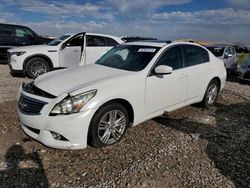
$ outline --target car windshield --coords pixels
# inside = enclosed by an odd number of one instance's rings
[[[224,51],[225,48],[223,47],[207,47],[207,49],[211,51],[216,57],[221,57],[223,55]]]
[[[72,35],[64,35],[60,37],[53,40],[46,45],[52,46],[56,46],[59,45],[62,41],[70,37]]]
[[[139,71],[144,69],[148,64],[160,48],[158,47],[153,47],[137,45],[121,45],[113,48],[105,54],[98,60],[97,60],[96,64],[102,65],[114,68],[131,71]]]

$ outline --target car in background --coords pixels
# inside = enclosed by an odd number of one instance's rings
[[[56,69],[65,68],[70,68],[94,63],[98,59],[106,52],[115,46],[124,42],[120,37],[109,35],[90,33],[83,32],[73,35],[64,35],[46,45],[29,46],[23,47],[15,48],[8,50],[10,59],[9,63],[11,74],[15,76],[17,74],[26,75],[32,78],[35,78],[43,74]]]
[[[233,46],[227,45],[223,45],[219,44],[221,45],[215,45],[205,46],[207,49],[211,51],[214,55],[222,60],[224,60],[223,61],[228,73],[230,74],[232,73],[236,73],[237,71],[237,62],[238,60],[236,52]]]
[[[244,62],[244,63],[240,65],[239,70],[239,77],[240,83],[250,82],[250,59],[249,59]]]
[[[240,45],[233,45],[233,46],[235,49],[236,53],[248,53],[249,51],[247,47],[248,46]]]
[[[40,76],[33,82],[23,85],[19,92],[18,97],[17,111],[21,125],[25,133],[47,146],[64,149],[77,149],[86,148],[88,144],[94,147],[101,147],[113,144],[121,140],[129,127],[137,125],[145,121],[188,105],[200,102],[203,106],[208,108],[215,104],[219,92],[224,86],[226,78],[226,70],[224,66],[223,61],[217,58],[205,48],[199,45],[191,43],[177,42],[169,43],[157,41],[152,42],[135,42],[118,45],[110,50],[94,63],[81,67],[54,71]]]
[[[0,24],[0,63],[6,64],[8,62],[7,55],[7,50],[11,48],[19,46],[34,45],[39,45],[44,44],[49,41],[51,41],[52,40],[44,37],[42,37],[38,36],[34,31],[29,28],[25,26],[9,24]]]
[[[121,38],[124,42],[128,42],[143,41],[150,41],[154,40],[154,41],[158,39],[156,38],[151,37],[147,37],[133,36],[122,36]]]

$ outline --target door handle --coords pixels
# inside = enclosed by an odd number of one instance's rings
[[[72,52],[79,52],[79,50],[75,50]]]

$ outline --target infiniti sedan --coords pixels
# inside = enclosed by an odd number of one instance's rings
[[[150,42],[136,42],[121,44],[111,49],[93,64],[82,67],[60,70],[48,73],[39,77],[33,82],[27,84],[23,84],[20,90],[18,98],[18,113],[21,125],[26,134],[39,141],[45,145],[51,147],[65,149],[78,149],[85,148],[89,145],[95,147],[101,147],[113,144],[121,140],[125,134],[127,129],[150,119],[194,103],[200,103],[205,107],[210,108],[215,102],[219,92],[224,86],[226,78],[226,71],[222,60],[218,59],[207,49],[199,45],[191,43],[179,42],[168,43],[158,41]]]

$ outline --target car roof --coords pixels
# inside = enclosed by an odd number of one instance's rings
[[[123,45],[139,45],[144,46],[159,47],[161,48],[165,46],[170,46],[178,44],[185,44],[183,45],[187,44],[190,45],[199,46],[204,48],[204,47],[198,44],[189,42],[184,42],[172,41],[174,42],[166,41],[154,40],[152,41],[140,41],[130,42],[122,44]]]

